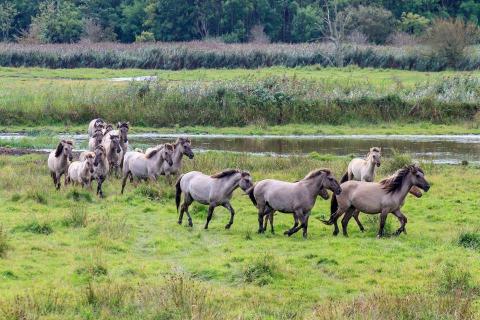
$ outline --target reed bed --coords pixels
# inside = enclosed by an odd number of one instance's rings
[[[28,44],[1,44],[0,49],[0,66],[19,67],[77,68],[81,67],[121,69],[125,68],[164,69],[172,70],[206,68],[254,68],[276,66],[294,67],[312,65],[329,66],[334,59],[334,51],[331,45],[323,43],[281,44],[226,44],[213,41],[194,41],[188,42],[143,44],[97,43],[26,45]],[[357,65],[361,67],[388,68],[423,71],[436,71],[445,70],[449,63],[423,46],[396,47],[390,46],[356,45],[351,44],[344,48],[345,65]],[[461,58],[454,69],[460,70],[475,70],[480,68],[480,55],[477,49],[472,47],[462,60]]]

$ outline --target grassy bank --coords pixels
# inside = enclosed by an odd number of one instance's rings
[[[244,71],[237,71],[238,75],[216,70],[169,72],[157,81],[141,82],[114,83],[100,79],[110,72],[88,70],[84,72],[74,71],[71,77],[80,77],[84,73],[89,80],[66,80],[69,76],[69,70],[59,70],[52,72],[45,70],[17,70],[6,69],[0,81],[4,85],[0,91],[3,97],[0,103],[0,125],[79,125],[99,116],[111,121],[128,120],[138,126],[147,127],[203,126],[228,127],[256,126],[265,128],[272,125],[303,124],[356,125],[366,123],[372,124],[420,122],[447,124],[473,121],[478,109],[480,97],[478,76],[474,73],[421,74],[416,81],[417,73],[378,71],[358,69],[304,69],[296,70],[277,68],[263,70],[254,75]],[[125,73],[134,74],[133,69]]]
[[[129,44],[110,43],[46,45],[3,44],[0,49],[0,66],[18,67],[79,68],[84,67],[121,69],[125,68],[164,69],[172,70],[206,68],[253,68],[277,66],[294,67],[312,65],[328,66],[335,60],[333,46],[326,44],[226,44],[214,42],[194,42],[181,43]],[[403,47],[360,45],[348,45],[344,50],[344,65],[357,65],[362,67],[385,68],[425,71],[438,71],[446,69],[449,63],[424,46],[407,46]],[[459,61],[455,67],[458,70],[475,70],[479,68],[480,60],[477,48],[472,47],[466,56]]]
[[[173,190],[162,179],[158,185],[141,186],[135,189],[128,184],[125,195],[120,196],[120,181],[111,178],[105,185],[107,199],[101,200],[85,191],[69,187],[55,193],[47,172],[45,155],[30,155],[18,157],[0,156],[0,222],[0,317],[8,319],[65,319],[189,319],[343,319],[376,318],[378,314],[390,319],[476,319],[480,314],[478,297],[480,257],[477,225],[479,221],[477,213],[478,168],[466,166],[423,165],[432,187],[420,200],[408,196],[404,210],[409,220],[408,235],[375,240],[378,221],[363,215],[361,219],[368,228],[364,235],[352,223],[350,227],[350,238],[333,237],[330,229],[317,219],[328,214],[329,202],[319,199],[313,211],[307,241],[298,235],[288,238],[281,233],[293,223],[290,215],[278,214],[276,218],[276,234],[258,235],[256,210],[245,196],[237,190],[232,203],[238,214],[231,230],[225,230],[224,225],[228,219],[226,210],[218,208],[208,231],[202,229],[207,209],[199,204],[192,207],[194,229],[177,225]],[[239,167],[250,170],[256,181],[267,177],[294,180],[301,178],[312,168],[330,167],[338,178],[346,167],[346,160],[336,159],[251,157],[242,155],[208,153],[196,155],[195,160],[187,161],[185,171],[194,169],[212,173],[227,167]],[[386,159],[379,175],[386,176],[403,162],[398,159]],[[387,228],[391,233],[397,226],[397,220],[389,216]]]

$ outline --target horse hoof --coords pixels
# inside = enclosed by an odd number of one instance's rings
[[[350,236],[348,234],[344,233],[343,236],[348,238]]]
[[[231,225],[232,224],[227,224],[225,227],[225,229],[230,229]]]
[[[289,234],[289,231],[286,231],[282,234],[287,235]]]
[[[189,223],[189,227],[193,227],[193,224],[190,220]]]
[[[338,232],[333,232],[333,236],[337,236],[338,234]]]
[[[180,221],[176,222],[180,225],[182,224],[182,221],[178,220]]]

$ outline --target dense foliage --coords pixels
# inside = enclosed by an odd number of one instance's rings
[[[35,32],[48,26],[47,31],[40,30],[40,38],[42,42],[68,42],[77,41],[81,35],[90,39],[116,39],[122,42],[132,42],[143,32],[151,32],[157,41],[186,41],[202,39],[209,37],[219,37],[228,42],[242,42],[250,40],[252,30],[261,25],[268,39],[275,42],[296,42],[316,40],[320,37],[319,30],[324,28],[323,19],[326,3],[331,3],[336,0],[183,0],[43,0],[0,0],[0,31],[3,38],[12,39],[29,32]],[[428,22],[437,18],[458,17],[478,23],[480,16],[480,2],[473,0],[451,1],[429,0],[400,1],[382,0],[367,1],[362,0],[339,1],[341,11],[351,9],[358,12],[360,31],[365,32],[371,41],[378,43],[386,41],[386,37],[394,28],[414,34],[422,32]]]

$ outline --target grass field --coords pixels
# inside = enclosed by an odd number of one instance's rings
[[[470,166],[422,165],[433,188],[419,200],[409,196],[403,210],[409,219],[406,235],[376,239],[377,220],[361,215],[368,230],[363,235],[352,222],[349,238],[331,236],[332,230],[317,219],[329,214],[329,202],[319,199],[313,211],[307,241],[298,234],[288,239],[281,233],[293,223],[290,215],[277,214],[275,234],[258,235],[256,210],[246,197],[237,190],[232,203],[238,214],[231,230],[223,229],[228,217],[226,209],[217,209],[208,232],[202,229],[207,209],[199,204],[192,207],[194,228],[177,225],[173,188],[161,181],[158,185],[127,186],[126,195],[120,196],[120,181],[111,178],[105,183],[107,199],[98,199],[91,193],[70,187],[55,191],[49,178],[44,154],[17,157],[0,156],[0,315],[2,319],[299,319],[477,319],[480,315],[479,289],[480,285],[480,241],[478,208],[479,168]],[[302,177],[312,168],[330,167],[339,178],[346,166],[346,159],[333,158],[320,161],[313,158],[279,158],[213,153],[206,153],[186,162],[185,172],[194,169],[210,173],[229,167],[239,167],[250,171],[257,181],[268,177],[294,181]],[[386,176],[408,158],[386,159],[378,176]],[[397,221],[389,216],[387,227],[390,233],[396,229]]]

